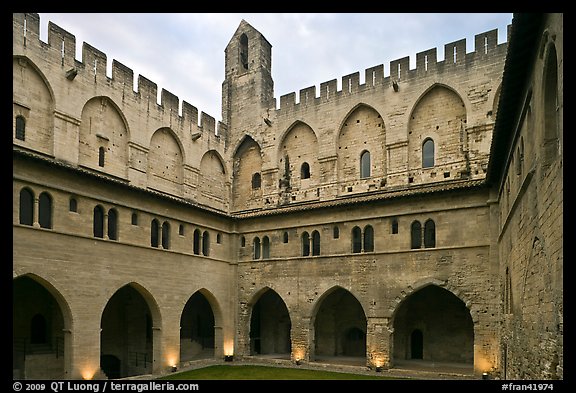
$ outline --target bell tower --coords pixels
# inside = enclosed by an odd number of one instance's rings
[[[222,85],[222,120],[227,123],[230,135],[234,138],[246,128],[253,127],[262,122],[262,116],[270,109],[275,109],[273,82],[271,74],[271,46],[264,36],[243,19],[225,50],[225,79]]]

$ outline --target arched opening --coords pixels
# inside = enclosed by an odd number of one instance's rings
[[[357,299],[349,292],[342,288],[337,288],[321,299],[314,321],[314,361],[341,364],[347,364],[364,365],[366,360],[366,342],[367,320],[363,308]]]
[[[415,365],[414,360],[437,366],[448,363],[461,366],[472,371],[474,362],[474,326],[470,312],[463,301],[447,290],[434,285],[428,285],[409,296],[399,305],[393,319],[394,334],[393,339],[393,365],[410,367]]]
[[[266,355],[266,357],[289,359],[291,352],[291,322],[288,310],[284,301],[274,290],[267,289],[260,297],[253,307],[250,322],[250,355]]]
[[[58,302],[54,296],[46,287],[36,280],[27,276],[14,279],[13,284],[13,315],[12,319],[13,329],[12,337],[13,361],[13,373],[14,379],[61,379],[65,372],[65,325],[64,314]]]
[[[140,292],[131,285],[126,285],[117,291],[109,300],[102,314],[100,340],[101,360],[117,358],[119,363],[112,362],[113,368],[105,369],[110,365],[101,363],[100,367],[109,379],[113,375],[117,375],[118,369],[120,378],[137,375],[151,374],[153,362],[153,333],[151,311],[146,300]]]
[[[183,362],[205,358],[210,358],[214,357],[215,340],[215,318],[212,308],[207,299],[202,293],[196,292],[188,300],[183,310],[180,321],[180,361]]]

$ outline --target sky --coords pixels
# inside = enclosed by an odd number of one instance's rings
[[[137,79],[139,74],[157,84],[159,96],[163,88],[189,104],[221,122],[221,96],[224,77],[224,50],[243,19],[264,36],[272,46],[272,76],[274,83],[274,96],[279,107],[280,96],[293,92],[297,93],[302,89],[316,85],[317,96],[321,83],[336,79],[340,91],[342,76],[360,72],[360,83],[364,83],[364,69],[383,64],[385,77],[390,75],[389,65],[391,61],[410,56],[410,69],[415,68],[416,53],[437,47],[437,61],[444,60],[444,45],[466,38],[467,53],[474,51],[474,35],[498,29],[498,45],[507,41],[507,27],[512,21],[513,13],[241,13],[40,13],[40,40],[47,42],[48,21],[52,22],[76,37],[76,60],[82,61],[81,49],[83,41],[107,55],[107,75],[111,78],[112,58],[134,71],[134,88],[137,92]]]

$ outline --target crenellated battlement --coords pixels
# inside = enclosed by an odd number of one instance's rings
[[[416,54],[416,68],[410,69],[410,56],[390,61],[388,74],[385,74],[383,64],[364,69],[365,82],[360,84],[360,72],[352,73],[341,77],[341,87],[338,91],[337,79],[321,82],[318,93],[315,86],[303,88],[298,93],[292,92],[280,96],[280,104],[276,111],[277,117],[288,111],[292,114],[300,108],[323,104],[335,99],[372,90],[378,88],[385,88],[392,87],[396,92],[403,83],[412,83],[420,79],[436,77],[446,72],[455,73],[462,72],[471,67],[478,67],[485,63],[490,63],[493,57],[505,54],[507,47],[507,42],[498,45],[498,30],[494,29],[483,33],[477,34],[474,39],[474,51],[466,54],[466,38],[444,45],[445,60],[438,61],[437,48],[429,49]],[[299,98],[298,103],[295,97]]]
[[[52,63],[58,63],[65,68],[66,76],[69,80],[80,78],[86,80],[92,80],[95,85],[103,83],[123,90],[124,94],[130,92],[144,105],[149,106],[151,101],[156,103],[161,110],[174,114],[179,114],[181,124],[191,123],[201,128],[202,132],[221,135],[227,128],[220,122],[216,123],[215,117],[203,112],[198,117],[198,109],[184,100],[180,109],[180,99],[175,95],[162,88],[158,97],[158,85],[142,75],[138,75],[137,86],[134,86],[134,70],[112,58],[112,70],[111,77],[107,77],[107,58],[106,54],[86,42],[82,43],[82,57],[81,61],[75,59],[76,47],[76,39],[74,35],[49,20],[48,27],[48,36],[47,43],[40,40],[40,16],[35,13],[14,13],[13,18],[13,24],[14,42],[21,44],[25,51],[29,51],[33,48],[39,48]]]

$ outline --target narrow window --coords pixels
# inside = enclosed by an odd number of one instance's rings
[[[301,179],[306,179],[310,178],[310,168],[308,163],[306,162],[304,162],[301,167]]]
[[[411,225],[411,248],[413,249],[417,249],[421,248],[422,243],[421,236],[421,223],[418,221],[414,221]]]
[[[555,48],[552,44],[549,48],[546,59],[543,78],[544,82],[544,96],[543,94],[544,104],[544,165],[547,166],[551,164],[553,160],[557,157],[559,149],[559,124],[561,123],[559,117],[558,92],[557,57]]]
[[[104,211],[102,207],[97,205],[94,209],[93,214],[93,233],[94,237],[103,238],[104,232]]]
[[[253,241],[253,259],[256,260],[260,259],[261,253],[261,243],[259,237],[255,237]]]
[[[69,200],[69,211],[72,212],[77,212],[77,200],[73,197],[72,196]]]
[[[20,224],[24,225],[28,225],[33,226],[34,198],[32,191],[27,188],[23,188],[20,192],[20,210],[19,212]]]
[[[302,256],[309,256],[310,254],[310,237],[307,231],[302,234]]]
[[[352,229],[352,252],[355,253],[360,253],[362,249],[362,240],[361,229],[357,226]]]
[[[288,243],[289,239],[289,237],[288,232],[284,232],[283,235],[283,243]]]
[[[360,165],[360,178],[364,179],[365,178],[369,178],[371,175],[370,171],[371,167],[370,158],[370,153],[369,151],[365,151],[361,154]]]
[[[159,232],[160,228],[158,220],[154,219],[153,219],[151,223],[151,246],[154,247],[158,247],[159,245]]]
[[[170,225],[169,223],[165,221],[162,225],[162,247],[165,249],[170,249]]]
[[[184,226],[183,224],[179,224],[179,235],[182,236],[184,235]]]
[[[138,216],[136,212],[133,212],[131,216],[131,224],[134,225],[138,225]]]
[[[259,189],[261,186],[261,177],[260,173],[256,172],[258,173],[254,173],[252,177],[252,189]]]
[[[312,236],[312,254],[313,256],[320,255],[320,235],[318,231],[313,231]]]
[[[99,150],[99,165],[100,167],[104,167],[105,163],[105,149],[104,147],[100,147]]]
[[[247,34],[242,34],[240,38],[240,62],[243,68],[246,70],[248,69],[249,60],[248,59],[248,39],[246,35]]]
[[[16,121],[15,128],[16,126],[15,132],[15,138],[23,141],[25,140],[25,118],[22,116],[18,116],[16,117]]]
[[[373,252],[374,250],[374,231],[372,226],[368,225],[364,228],[364,252]]]
[[[209,256],[210,252],[210,238],[209,233],[208,231],[204,231],[202,237],[202,254],[205,256]]]
[[[112,240],[117,240],[118,236],[117,221],[118,221],[117,212],[115,209],[110,209],[108,213],[108,238]]]
[[[200,254],[201,232],[198,228],[194,231],[193,240],[193,252],[195,255],[199,255]]]
[[[396,219],[392,219],[391,230],[393,235],[394,234],[398,234],[398,220]]]
[[[435,224],[433,220],[430,219],[425,222],[424,227],[424,244],[425,248],[432,248],[436,246],[435,229]]]
[[[217,235],[217,244],[221,244],[222,242],[222,235],[223,234],[219,233]]]
[[[333,237],[334,239],[338,239],[339,237],[339,228],[338,226],[334,226],[333,231]]]
[[[244,236],[242,236],[241,239],[241,247],[245,247],[246,243],[246,240]]]
[[[422,167],[425,168],[433,167],[434,165],[434,142],[431,138],[427,138],[424,142],[422,146]]]
[[[41,228],[45,228],[49,229],[52,228],[52,200],[48,193],[44,192],[39,195],[39,223]]]
[[[264,236],[264,237],[262,240],[262,255],[263,259],[267,259],[270,258],[270,242],[268,236]]]

